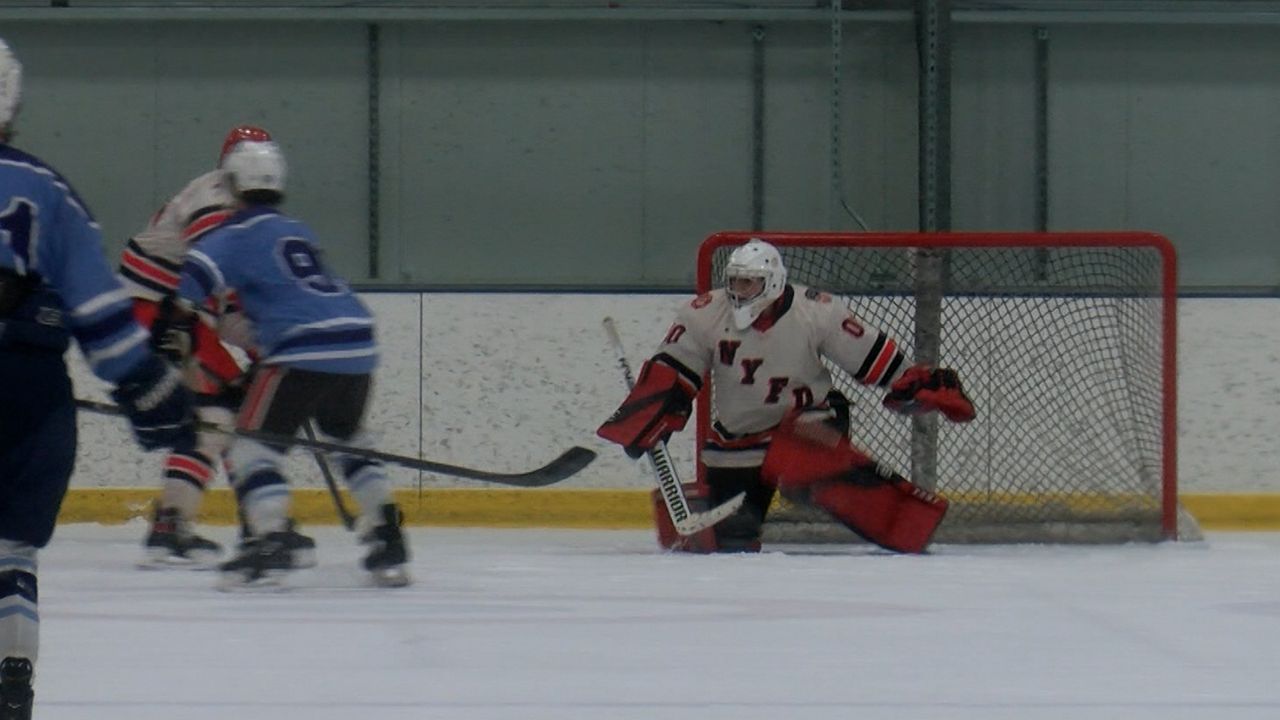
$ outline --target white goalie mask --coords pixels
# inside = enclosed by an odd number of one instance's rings
[[[245,141],[237,144],[222,160],[222,167],[226,172],[235,191],[240,192],[263,190],[284,193],[287,168],[282,151],[274,141]]]
[[[773,245],[758,239],[752,239],[732,252],[723,273],[726,294],[733,308],[734,323],[739,330],[744,330],[751,326],[766,308],[783,294],[786,284],[787,273],[779,252]]]
[[[16,113],[20,102],[21,96],[22,66],[5,41],[0,38],[0,128],[8,126]]]

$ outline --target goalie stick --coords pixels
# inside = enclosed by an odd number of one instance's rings
[[[665,442],[660,442],[646,453],[662,498],[676,532],[683,536],[690,536],[714,525],[733,514],[739,509],[745,500],[745,493],[740,493],[722,504],[701,512],[691,510]],[[611,317],[605,317],[602,322],[628,390],[634,389],[635,379],[614,321]]]
[[[268,444],[283,446],[294,445],[314,450],[360,456],[418,470],[444,475],[518,487],[540,487],[555,484],[572,476],[588,466],[596,457],[595,451],[579,446],[572,447],[544,466],[522,473],[504,473],[488,471],[423,459],[397,455],[372,449],[347,446],[320,440],[310,440],[303,438],[288,438],[264,432],[234,428],[198,421],[196,425],[198,430],[251,439]],[[108,403],[76,398],[76,405],[84,410],[111,415],[123,415],[123,409]]]

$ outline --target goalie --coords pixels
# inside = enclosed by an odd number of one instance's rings
[[[599,436],[621,445],[630,457],[637,457],[685,426],[707,373],[714,379],[711,428],[702,456],[706,469],[706,487],[688,486],[685,494],[717,506],[743,491],[747,499],[736,514],[692,538],[679,537],[657,501],[658,540],[665,548],[697,552],[759,552],[764,519],[775,493],[820,507],[865,539],[898,552],[923,552],[944,515],[948,502],[880,465],[850,442],[848,400],[835,389],[824,359],[847,371],[860,384],[885,389],[884,406],[906,415],[938,411],[952,422],[968,422],[976,414],[954,370],[911,364],[892,338],[863,322],[829,294],[789,283],[779,250],[768,243],[754,239],[732,252],[724,272],[724,285],[683,305],[657,352],[642,367],[636,386],[620,407],[598,430]]]

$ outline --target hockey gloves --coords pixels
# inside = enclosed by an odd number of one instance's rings
[[[196,441],[191,395],[177,370],[156,355],[151,355],[123,379],[111,395],[131,421],[138,442],[143,448],[149,450],[166,447],[181,451],[194,449]]]
[[[637,383],[623,403],[596,432],[600,437],[622,445],[628,457],[638,458],[660,442],[664,442],[673,432],[683,429],[692,411],[692,399],[697,390],[689,388],[687,382],[678,371],[668,365],[649,360],[642,368]]]
[[[172,294],[163,298],[151,327],[151,346],[154,351],[160,354],[179,367],[183,367],[193,354],[196,348],[196,324],[199,318],[195,313],[181,308],[176,302]]]
[[[976,411],[971,400],[964,392],[957,373],[950,368],[936,368],[925,365],[914,365],[906,370],[902,376],[892,384],[891,390],[881,402],[886,408],[905,415],[915,415],[939,410],[950,422],[963,423],[976,418]]]

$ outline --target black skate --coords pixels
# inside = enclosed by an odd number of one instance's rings
[[[292,569],[300,569],[313,567],[317,564],[315,541],[310,537],[297,532],[294,520],[290,519],[287,523],[286,530],[268,535],[275,535],[292,553]],[[237,549],[237,553],[244,553],[258,538],[250,533],[246,524],[242,523]]]
[[[361,542],[369,547],[370,551],[363,561],[364,567],[371,573],[376,584],[385,587],[402,587],[408,585],[410,580],[405,568],[408,557],[408,552],[401,529],[403,515],[395,504],[387,504],[378,509],[382,522],[370,529],[361,536]]]
[[[263,536],[249,538],[241,543],[238,556],[220,565],[222,578],[219,584],[220,589],[229,590],[279,587],[281,577],[292,569],[315,566],[315,544],[313,539],[295,531],[291,522],[287,530],[271,532]]]
[[[33,667],[31,662],[28,658],[7,657],[0,664],[0,720],[32,720],[33,699],[32,681]]]
[[[157,507],[150,530],[144,542],[144,558],[138,565],[144,568],[184,567],[209,568],[215,563],[222,550],[219,544],[196,534],[176,508],[161,508]]]

